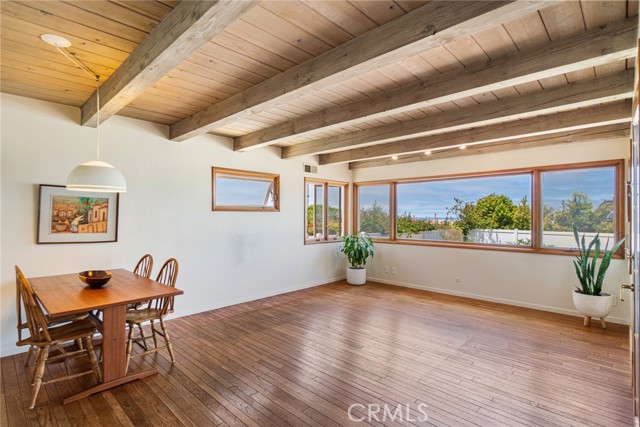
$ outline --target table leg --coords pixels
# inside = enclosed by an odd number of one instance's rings
[[[103,309],[102,337],[102,382],[82,392],[64,399],[65,404],[87,397],[91,395],[131,381],[143,378],[158,373],[155,369],[138,372],[127,375],[126,370],[126,346],[125,317],[126,305],[121,306],[109,307]]]
[[[126,306],[117,306],[103,309],[102,354],[103,359],[102,366],[102,378],[105,383],[126,375],[126,351],[125,314]]]

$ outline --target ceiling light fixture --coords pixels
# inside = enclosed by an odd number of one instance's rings
[[[432,154],[431,150],[427,150],[423,153],[427,156],[430,156]]]
[[[465,145],[460,145],[459,148],[460,150],[464,150],[468,147]]]
[[[68,176],[65,189],[75,191],[102,192],[126,192],[126,182],[122,173],[116,168],[110,164],[100,161],[100,135],[99,131],[100,121],[100,99],[99,88],[100,76],[92,70],[83,62],[72,53],[65,50],[71,46],[71,42],[65,38],[54,34],[43,34],[39,37],[45,42],[52,45],[76,66],[96,79],[96,101],[97,105],[96,116],[97,120],[96,131],[97,138],[96,143],[96,160],[85,162],[75,167]]]
[[[394,160],[398,160],[398,156],[399,155],[395,154],[391,156],[391,159]]]

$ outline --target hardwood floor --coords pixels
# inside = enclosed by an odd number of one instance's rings
[[[161,373],[64,406],[61,399],[89,384],[84,379],[48,385],[42,390],[35,410],[28,410],[30,391],[23,370],[23,355],[1,358],[2,381],[0,419],[2,426],[161,426],[320,426],[361,425],[508,426],[623,426],[632,424],[632,410],[627,327],[611,324],[605,332],[598,324],[586,329],[578,318],[378,284],[354,288],[341,282],[167,321],[178,362],[172,366],[165,351],[132,359],[133,370],[154,365]],[[366,417],[368,408],[381,410],[363,421],[349,421],[349,406],[354,420]],[[62,374],[60,365],[48,366],[48,374]],[[385,403],[388,411],[383,421]]]

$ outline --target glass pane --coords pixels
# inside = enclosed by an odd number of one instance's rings
[[[390,184],[372,185],[362,186],[358,188],[358,205],[359,209],[358,216],[358,221],[359,231],[364,231],[374,238],[389,238],[390,230],[390,210],[389,206],[390,194]]]
[[[572,231],[572,224],[575,223],[581,235],[585,233],[587,242],[599,232],[604,244],[609,239],[609,246],[614,244],[615,220],[615,167],[596,168],[545,172],[541,174],[542,180],[543,232],[542,243],[543,247],[577,248]]]
[[[222,206],[266,207],[274,208],[273,193],[273,181],[262,180],[247,178],[240,178],[225,176],[216,176],[216,204]]]
[[[310,240],[319,240],[324,238],[323,223],[324,218],[323,205],[324,196],[323,193],[323,185],[315,183],[307,183],[307,222],[306,231],[307,229],[306,237]]]
[[[401,239],[445,241],[508,245],[531,246],[531,210],[529,201],[531,197],[531,174],[516,175],[397,184],[397,237]]]
[[[342,199],[342,194],[343,188],[339,186],[335,186],[329,185],[328,188],[328,230],[328,238],[334,238],[342,235],[343,214]]]

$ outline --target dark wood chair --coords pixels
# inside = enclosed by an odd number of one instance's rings
[[[29,283],[20,270],[16,266],[16,274],[26,317],[26,323],[31,337],[22,339],[24,345],[29,345],[36,350],[36,365],[30,379],[32,387],[32,398],[30,408],[34,408],[40,389],[42,385],[71,379],[90,374],[95,374],[98,380],[101,380],[97,360],[93,350],[92,335],[98,331],[93,322],[86,318],[69,322],[58,326],[51,326],[47,323],[45,315],[37,300]],[[86,354],[91,365],[91,370],[71,374],[66,363],[67,374],[47,381],[43,381],[44,372],[46,363],[78,357]],[[77,340],[84,340],[84,348],[71,351],[67,351],[61,347],[61,343],[71,342]],[[50,348],[60,346],[61,351],[58,355],[50,356]]]
[[[164,316],[169,313],[173,312],[174,306],[174,297],[168,297],[155,299],[147,302],[142,306],[135,309],[128,310],[126,314],[126,322],[129,329],[127,345],[127,370],[128,368],[134,342],[140,345],[144,351],[136,356],[140,356],[161,350],[167,347],[172,363],[176,361],[169,335],[164,322]],[[167,286],[175,287],[178,271],[178,261],[174,258],[170,258],[163,265],[156,279],[156,281]],[[152,336],[144,336],[142,325],[145,322],[150,322]],[[163,336],[165,342],[164,346],[158,347],[157,335]],[[154,347],[149,349],[145,342],[149,339],[153,339]],[[140,332],[140,337],[134,338],[134,331],[136,325]],[[156,329],[154,321],[160,322],[160,330]]]

